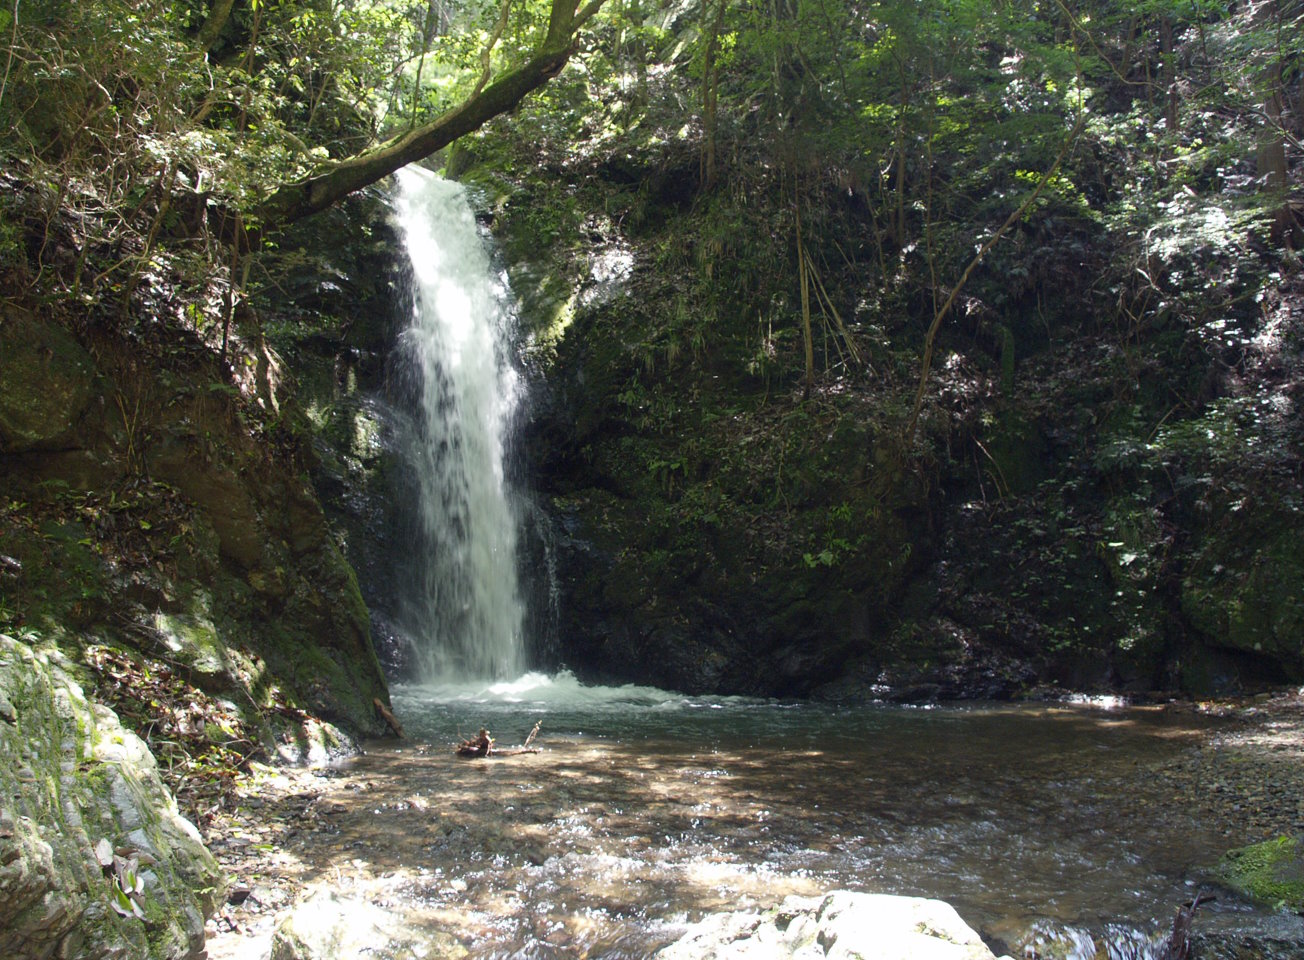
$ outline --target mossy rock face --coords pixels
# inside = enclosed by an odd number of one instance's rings
[[[92,359],[66,332],[24,316],[7,312],[0,320],[0,441],[0,452],[12,453],[53,448],[70,432],[90,401],[96,370]]]
[[[213,622],[205,617],[180,614],[176,615],[156,611],[154,618],[154,625],[169,653],[195,673],[210,676],[220,676],[231,672],[233,668],[230,655]]]
[[[1304,531],[1296,526],[1279,527],[1270,535],[1271,525],[1262,521],[1263,536],[1256,536],[1249,525],[1237,525],[1226,538],[1211,538],[1208,548],[1182,582],[1181,604],[1183,612],[1212,645],[1255,654],[1280,662],[1294,678],[1304,674],[1304,557],[1298,548]]]
[[[1233,850],[1225,854],[1218,867],[1219,878],[1230,887],[1257,902],[1298,912],[1304,912],[1304,838],[1282,836],[1275,839]]]
[[[204,922],[221,900],[225,880],[194,827],[179,814],[174,800],[159,778],[154,758],[140,738],[122,728],[112,710],[87,701],[62,657],[0,634],[0,790],[5,798],[0,827],[0,955],[15,960],[52,956],[101,957],[186,958],[204,955]],[[101,840],[139,860],[144,892],[138,903],[146,921],[114,910],[115,881],[102,870],[93,850]]]
[[[262,561],[267,534],[263,527],[251,485],[234,467],[226,467],[209,461],[184,442],[174,441],[160,446],[149,455],[150,473],[158,479],[173,484],[188,498],[199,506],[218,536],[221,554],[246,568],[254,568]]]

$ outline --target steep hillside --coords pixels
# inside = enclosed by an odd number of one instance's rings
[[[563,589],[560,661],[592,676],[650,681],[678,688],[805,696],[906,698],[1020,695],[1050,685],[1124,690],[1229,690],[1304,677],[1300,483],[1301,283],[1297,260],[1299,147],[1287,123],[1265,123],[1254,98],[1299,102],[1298,75],[1262,73],[1296,54],[1260,47],[1279,25],[1254,15],[1077,21],[1066,13],[1011,21],[965,6],[936,21],[872,20],[843,7],[769,24],[722,4],[718,13],[681,6],[647,20],[641,34],[606,35],[588,75],[554,85],[537,108],[468,142],[449,168],[480,187],[509,260],[543,391],[529,440],[534,472],[558,522]],[[962,50],[948,43],[963,27],[977,39]],[[1214,76],[1230,84],[1217,97],[1199,83]]]

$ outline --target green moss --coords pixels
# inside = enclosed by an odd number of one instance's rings
[[[1266,511],[1208,533],[1203,552],[1182,583],[1181,608],[1194,626],[1214,644],[1277,658],[1295,675],[1304,667],[1304,602],[1301,598],[1301,586],[1304,582],[1304,561],[1297,550],[1301,528]]]
[[[555,363],[558,345],[575,319],[578,293],[568,284],[546,278],[534,284],[525,285],[513,275],[513,290],[522,289],[534,293],[536,301],[527,305],[531,307],[530,316],[535,317],[529,349],[532,356],[547,364]]]
[[[212,620],[202,615],[173,615],[157,612],[154,618],[154,625],[172,655],[200,674],[209,675],[221,675],[228,672],[229,664],[226,649]]]
[[[1218,872],[1224,883],[1255,901],[1298,912],[1304,910],[1304,845],[1299,837],[1282,836],[1275,839],[1229,851],[1219,863]]]

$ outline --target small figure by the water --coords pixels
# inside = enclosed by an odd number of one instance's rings
[[[467,757],[510,756],[539,752],[538,748],[531,746],[541,727],[541,721],[537,721],[523,745],[519,747],[500,749],[495,747],[496,742],[487,729],[482,727],[474,737],[463,740],[455,747],[455,752],[458,756]]]
[[[461,742],[456,750],[457,755],[471,757],[484,757],[491,754],[495,742],[487,728],[482,727],[476,736]]]

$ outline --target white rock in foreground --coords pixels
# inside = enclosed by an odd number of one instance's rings
[[[407,927],[389,912],[360,899],[340,896],[325,890],[315,893],[297,906],[278,926],[273,937],[270,960],[366,960],[380,956],[403,960],[461,960],[468,952],[451,934],[435,931],[417,931]]]
[[[997,960],[989,949],[948,903],[930,899],[836,891],[821,897],[788,897],[777,910],[766,913],[737,913],[714,915],[691,927],[683,937],[657,954],[658,960],[886,960]]]

